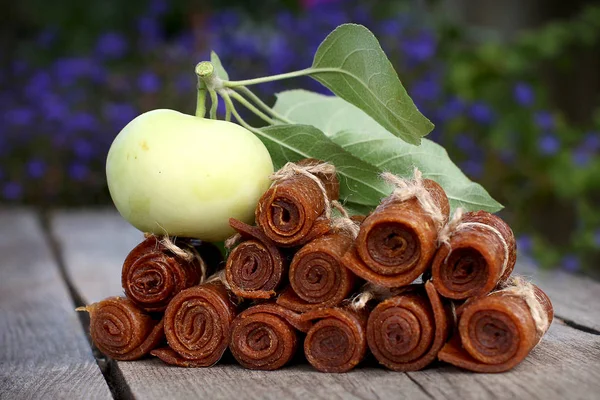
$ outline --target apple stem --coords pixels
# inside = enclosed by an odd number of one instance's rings
[[[253,127],[246,122],[238,113],[228,92],[224,90],[219,91],[219,93],[223,98],[225,103],[228,110],[230,110],[233,115],[239,123],[241,125],[247,129],[255,134],[262,135],[259,129]]]
[[[284,116],[280,114],[275,111],[265,103],[255,94],[251,90],[243,86],[241,86],[234,89],[247,97],[261,108],[267,113],[271,115],[274,118],[282,122],[289,124],[293,124],[294,122]]]
[[[211,105],[210,112],[209,114],[211,119],[217,119],[218,98],[217,93],[215,90],[209,89],[209,92],[211,100]]]
[[[200,118],[204,118],[206,111],[206,107],[205,103],[206,99],[206,89],[204,88],[199,87],[197,91],[197,101],[195,115]]]
[[[257,108],[251,103],[238,93],[229,89],[228,92],[229,96],[234,99],[251,111],[267,123],[271,125],[275,125],[275,121],[268,116]],[[221,91],[225,93],[225,90]]]

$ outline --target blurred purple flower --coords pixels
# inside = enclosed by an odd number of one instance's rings
[[[587,148],[580,146],[573,150],[571,154],[571,158],[573,162],[576,166],[583,167],[587,165],[591,161],[592,155],[590,151]]]
[[[148,12],[152,15],[156,16],[160,16],[166,13],[169,9],[169,2],[165,0],[151,0],[149,5],[148,8]]]
[[[479,178],[483,175],[484,169],[482,163],[475,160],[468,160],[461,163],[461,168],[465,173],[471,177]]]
[[[71,178],[76,181],[80,181],[84,180],[87,176],[89,172],[89,170],[87,166],[81,163],[75,162],[70,165],[68,169],[68,173]]]
[[[30,101],[36,101],[41,94],[50,91],[52,86],[52,78],[48,72],[43,70],[35,72],[28,81],[23,88],[23,92]]]
[[[142,92],[147,93],[152,93],[157,91],[160,89],[161,83],[159,77],[154,73],[150,71],[145,72],[141,73],[137,80],[138,87]]]
[[[445,122],[449,120],[453,119],[459,116],[464,110],[464,102],[456,97],[451,97],[448,101],[441,105],[436,114],[438,119],[441,122]]]
[[[117,32],[106,32],[99,37],[96,44],[96,51],[101,57],[109,59],[115,59],[122,58],[126,54],[128,49],[128,45],[127,41],[124,36]]]
[[[77,112],[65,121],[65,126],[69,132],[94,131],[98,126],[98,121],[94,115],[90,113],[86,112]]]
[[[423,31],[416,37],[404,39],[401,46],[405,54],[409,60],[419,63],[429,60],[435,55],[437,44],[434,36],[431,32]]]
[[[300,0],[300,2],[304,8],[309,9],[319,5],[330,3],[333,3],[341,1],[339,0]]]
[[[533,240],[531,236],[527,235],[521,235],[516,238],[517,250],[523,253],[530,253],[533,248]]]
[[[563,258],[561,263],[563,268],[567,271],[570,272],[575,272],[579,270],[581,266],[580,261],[580,260],[576,255],[572,254],[568,254]]]
[[[17,59],[12,61],[11,65],[11,69],[14,75],[21,75],[26,72],[29,66],[27,62],[23,60],[22,60]]]
[[[289,66],[290,60],[293,60],[294,55],[291,49],[291,47],[284,35],[276,34],[272,36],[267,45],[268,56],[270,67],[269,72],[272,73],[277,74],[286,72]]]
[[[378,23],[377,27],[378,27],[379,32],[383,35],[388,37],[397,39],[398,36],[402,33],[403,25],[400,20],[401,19],[395,18],[389,18],[391,19],[386,19]]]
[[[40,32],[40,33],[35,40],[38,45],[44,48],[47,48],[51,46],[55,41],[57,36],[57,32],[53,29],[47,29]]]
[[[518,82],[514,87],[513,91],[513,95],[515,100],[519,105],[527,107],[531,106],[535,100],[535,95],[533,90],[531,86],[524,82]]]
[[[441,92],[441,88],[438,82],[432,76],[428,76],[420,80],[413,82],[410,92],[411,95],[420,101],[430,102],[435,100],[440,97]]]
[[[90,78],[97,82],[102,82],[105,78],[106,72],[102,66],[91,59],[83,57],[71,57],[56,60],[53,65],[53,73],[60,85],[67,86],[74,84],[79,79],[86,78]]]
[[[540,153],[544,155],[553,155],[557,153],[560,148],[561,144],[559,140],[555,135],[551,134],[543,134],[538,141],[538,148]]]
[[[137,28],[138,32],[141,37],[141,44],[144,49],[149,50],[153,48],[161,41],[163,36],[162,27],[160,23],[156,19],[145,16],[141,16],[137,21]]]
[[[47,94],[49,95],[41,96],[39,99],[40,108],[45,119],[52,121],[58,121],[62,120],[66,118],[69,112],[69,107],[64,103],[63,99],[51,94]]]
[[[555,122],[554,117],[549,111],[542,110],[535,113],[534,116],[534,121],[537,127],[541,129],[546,131],[553,130],[555,126]]]
[[[29,124],[33,122],[34,118],[34,112],[30,108],[24,107],[20,107],[18,108],[10,109],[5,111],[4,118],[7,123],[14,126],[24,126]]]
[[[91,159],[94,154],[94,147],[90,141],[85,139],[79,138],[74,141],[73,146],[73,150],[75,154],[78,158],[83,160],[87,160]]]
[[[596,132],[590,132],[585,135],[585,136],[581,146],[591,152],[596,152],[600,150],[600,134]]]
[[[495,116],[493,111],[490,106],[485,103],[481,102],[474,102],[469,108],[468,113],[471,118],[476,122],[483,125],[488,125],[493,122]]]
[[[17,200],[22,197],[22,192],[23,192],[21,184],[17,182],[12,181],[7,183],[3,186],[3,191],[2,189],[3,197],[7,200]]]
[[[225,31],[226,32],[228,28],[235,26],[240,25],[242,17],[239,12],[234,9],[224,9],[214,13],[211,17],[210,24],[215,32]]]
[[[516,158],[516,155],[514,151],[510,149],[501,149],[498,154],[501,162],[510,166],[512,166]]]
[[[455,141],[456,147],[465,153],[474,153],[478,151],[478,147],[473,138],[468,134],[461,133],[456,136]]]
[[[183,94],[193,92],[195,87],[195,79],[188,73],[184,73],[178,75],[175,79],[175,83],[174,83],[176,91],[180,94]]]
[[[27,173],[31,178],[38,179],[42,177],[43,177],[46,172],[47,166],[45,161],[40,159],[31,159],[27,164]]]
[[[136,109],[130,104],[126,103],[109,103],[105,105],[103,110],[104,116],[112,123],[114,127],[120,130],[128,123],[136,117],[138,113]]]

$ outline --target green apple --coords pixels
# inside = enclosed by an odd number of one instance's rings
[[[273,172],[272,160],[265,146],[253,133],[238,125],[230,122],[200,118],[165,109],[159,109],[142,114],[129,123],[118,135],[112,144],[107,157],[106,170],[109,191],[116,207],[122,216],[139,230],[156,234],[197,238],[208,241],[221,241],[233,233],[227,220],[232,217],[252,224],[257,201],[270,185],[269,177]]]

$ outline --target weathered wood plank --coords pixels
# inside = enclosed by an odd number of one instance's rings
[[[21,210],[0,210],[0,398],[24,399],[29,398],[74,398],[107,399],[112,398],[108,387],[95,361],[79,321],[74,311],[74,306],[41,230],[33,213]]]
[[[600,333],[600,307],[590,306],[597,304],[600,300],[600,283],[585,277],[577,276],[560,271],[542,270],[534,267],[530,264],[522,263],[516,267],[516,272],[526,276],[530,277],[533,282],[538,283],[543,290],[550,296],[557,316],[566,320],[571,321],[578,325],[589,328]]]
[[[375,368],[364,368],[342,375],[324,374],[313,371],[306,365],[296,366],[273,372],[246,371],[235,365],[221,365],[208,369],[184,369],[165,366],[157,360],[116,363],[133,394],[147,398],[159,398],[167,396],[195,397],[204,396],[227,398],[306,398],[378,398],[458,398],[471,399],[496,397],[500,398],[525,397],[549,399],[560,398],[585,398],[600,390],[599,337],[555,322],[545,339],[524,363],[510,373],[481,375],[464,372],[450,366],[439,366],[415,373],[401,374]],[[58,213],[53,220],[53,229],[63,246],[65,262],[75,284],[87,301],[95,301],[107,296],[121,293],[119,277],[123,259],[142,238],[141,234],[128,226],[118,215],[110,212],[92,212],[78,214]],[[565,294],[579,290],[578,297],[590,300],[596,293],[598,284],[580,279],[570,280],[566,277],[562,285],[545,283],[555,281],[553,277],[520,267],[522,273],[534,277],[534,281],[547,291],[561,313],[572,316],[578,321],[594,324],[600,320],[593,311],[589,318],[578,312],[568,313],[572,303]]]

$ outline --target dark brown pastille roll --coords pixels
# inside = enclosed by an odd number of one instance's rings
[[[302,320],[318,320],[308,332],[304,342],[304,352],[307,359],[314,368],[323,372],[334,372],[339,373],[349,371],[358,365],[365,357],[367,348],[366,329],[368,313],[366,309],[356,310],[351,307],[322,308],[302,314]]]
[[[240,235],[242,242],[231,251],[226,264],[226,279],[232,291],[240,297],[254,299],[267,299],[274,296],[287,271],[288,261],[284,255],[266,235],[257,227],[248,225],[232,218],[229,223]]]
[[[260,199],[255,212],[256,222],[270,239],[282,247],[294,247],[302,245],[312,239],[329,231],[330,227],[329,202],[339,198],[339,182],[333,165],[312,159],[307,159],[294,164],[290,162],[273,175],[274,183]]]
[[[130,252],[123,265],[122,272],[122,285],[127,297],[139,307],[147,311],[153,312],[164,311],[173,297],[182,290],[200,283],[206,273],[208,266],[194,247],[187,244],[174,243],[168,238],[161,239],[151,235]]]
[[[299,340],[299,335],[298,331],[307,332],[312,324],[301,319],[299,314],[275,304],[268,303],[253,306],[244,311],[234,320],[231,332],[231,338],[230,349],[233,355],[242,366],[249,369],[266,370],[274,370],[280,368],[290,361],[296,352]]]
[[[432,265],[432,280],[439,293],[445,297],[458,300],[476,296],[482,296],[492,291],[499,283],[508,279],[514,268],[516,260],[516,244],[514,235],[511,229],[502,219],[485,211],[469,212],[462,215],[459,210],[459,215],[454,217],[451,223],[452,227],[446,243],[441,245],[434,258]]]
[[[332,307],[338,305],[351,294],[357,279],[353,272],[346,267],[343,258],[346,251],[351,247],[354,240],[348,232],[339,231],[316,238],[301,248],[294,256],[290,265],[289,272],[290,287],[279,296],[277,303],[297,311],[302,312],[314,309],[318,307]]]
[[[87,311],[90,315],[90,334],[93,342],[100,351],[110,357],[117,360],[134,360],[140,358],[159,345],[164,339],[163,321],[152,316],[137,308],[134,303],[125,298],[117,297],[111,297],[99,302],[76,309],[80,311]]]
[[[452,316],[448,307],[443,304],[432,283],[428,281],[424,285],[412,285],[405,288],[401,294],[389,298],[380,303],[374,308],[369,317],[367,327],[367,339],[370,350],[381,364],[392,370],[399,371],[413,371],[422,369],[435,360],[440,350],[446,341],[452,326]]]
[[[511,277],[503,289],[493,292],[485,297],[469,299],[459,315],[458,334],[439,352],[439,359],[459,367],[478,372],[503,372],[512,368],[524,360],[529,353],[539,342],[551,323],[554,315],[550,300],[541,289],[519,277]]]
[[[402,180],[390,174],[385,173],[383,178],[397,186],[393,194],[383,201],[362,223],[354,248],[345,255],[345,264],[349,266],[356,275],[374,284],[387,287],[399,287],[409,285],[428,268],[437,247],[437,235],[448,219],[450,207],[447,196],[442,188],[432,180],[422,179],[420,171],[416,170],[414,180]]]
[[[169,347],[153,350],[151,354],[170,364],[187,367],[204,367],[213,365],[221,358],[229,344],[231,323],[236,315],[236,306],[230,298],[230,294],[222,283],[218,281],[214,281],[186,289],[175,296],[165,311],[164,323],[166,336]]]

